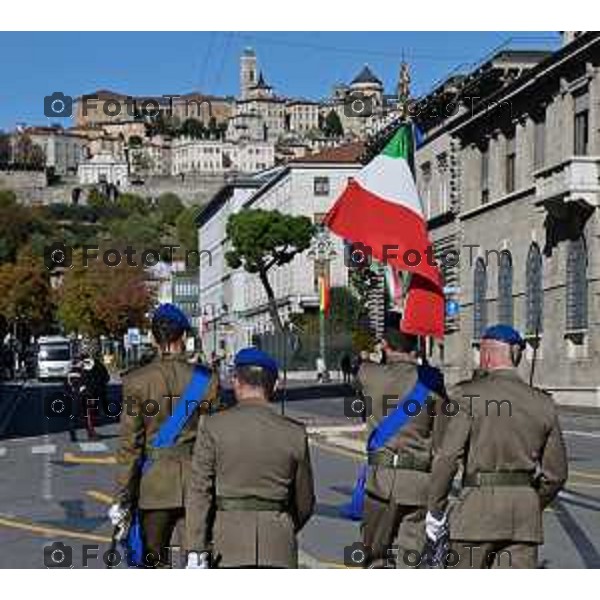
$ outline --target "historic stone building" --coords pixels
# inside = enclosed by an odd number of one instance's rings
[[[468,375],[478,359],[478,338],[486,325],[499,322],[514,324],[527,338],[526,358],[521,369],[527,378],[535,356],[535,383],[553,391],[560,402],[600,406],[600,223],[597,207],[600,201],[600,34],[593,31],[565,35],[565,44],[553,54],[504,52],[472,73],[449,81],[425,100],[423,113],[416,118],[426,132],[424,142],[417,154],[416,176],[437,251],[460,250],[460,265],[446,274],[447,299],[456,299],[461,310],[449,320],[446,340],[430,349],[433,357],[447,367],[452,380]]]

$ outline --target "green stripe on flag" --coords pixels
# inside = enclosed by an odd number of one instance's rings
[[[392,138],[384,148],[381,154],[394,158],[403,158],[412,164],[413,150],[413,143],[411,125],[405,124],[400,126]]]

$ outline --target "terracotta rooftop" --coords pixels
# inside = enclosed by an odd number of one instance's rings
[[[332,148],[326,148],[317,153],[304,156],[290,162],[303,163],[309,162],[334,163],[360,163],[359,159],[365,149],[364,142],[357,141],[348,143]]]

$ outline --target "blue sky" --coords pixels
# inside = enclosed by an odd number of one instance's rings
[[[510,46],[522,48],[557,48],[559,43],[558,32],[176,32],[2,32],[0,36],[0,81],[0,129],[11,129],[18,123],[49,124],[43,113],[43,97],[57,90],[75,96],[102,88],[138,95],[174,94],[197,90],[218,94],[237,94],[239,55],[245,46],[254,47],[267,80],[280,94],[316,98],[326,98],[335,82],[349,82],[366,62],[383,81],[387,90],[393,92],[403,52],[411,67],[413,93],[419,94],[427,91],[438,81],[459,67],[477,62],[511,38]]]

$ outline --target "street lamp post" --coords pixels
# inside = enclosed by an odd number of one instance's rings
[[[315,263],[315,268],[323,278],[325,286],[329,284],[329,264],[336,254],[328,230],[323,226],[319,226],[315,235],[314,241],[308,253]],[[319,351],[320,357],[323,362],[323,380],[328,380],[329,376],[327,367],[326,354],[325,314],[323,310],[319,310]]]

